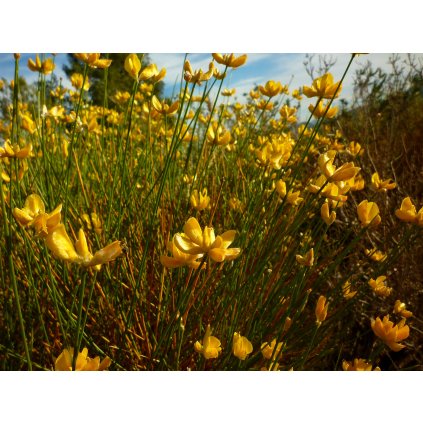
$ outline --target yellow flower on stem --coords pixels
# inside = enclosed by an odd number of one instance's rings
[[[159,71],[156,64],[153,63],[148,65],[139,73],[138,78],[140,81],[144,81],[148,80],[151,83],[156,83],[160,81],[165,77],[166,73],[166,69],[164,68],[163,68]]]
[[[8,141],[6,141],[3,146],[0,146],[0,158],[9,158],[24,159],[29,157],[32,151],[32,144],[30,143],[21,148],[19,145],[13,145]]]
[[[391,294],[392,290],[392,288],[390,288],[386,285],[386,281],[387,277],[385,276],[378,276],[375,281],[372,277],[369,281],[369,285],[372,289],[375,294],[381,297],[387,297]]]
[[[347,148],[347,152],[353,156],[358,156],[356,155],[362,156],[364,153],[364,149],[361,145],[360,143],[352,141],[353,142],[350,142]]]
[[[379,367],[372,368],[372,364],[362,359],[355,358],[352,362],[344,360],[343,359],[342,366],[343,370],[346,371],[380,371]]]
[[[260,85],[258,88],[261,94],[265,96],[270,98],[276,96],[282,92],[284,88],[280,82],[276,82],[272,80],[271,80],[267,82],[266,83],[264,87]]]
[[[382,181],[376,171],[372,176],[371,179],[371,185],[370,185],[374,190],[386,192],[387,190],[391,190],[395,188],[397,184],[390,179]]]
[[[374,261],[381,262],[385,261],[387,257],[387,254],[385,254],[375,248],[371,249],[373,250],[365,249],[365,251],[364,251],[366,255]]]
[[[109,367],[111,363],[111,359],[109,357],[105,357],[100,363],[100,359],[98,356],[93,359],[88,356],[88,348],[84,348],[78,355],[76,361],[75,367],[75,371],[100,371],[105,370]],[[55,371],[72,371],[72,364],[74,352],[73,347],[68,349],[64,349],[62,353],[57,358],[55,362]]]
[[[283,198],[286,196],[287,192],[286,183],[281,179],[276,182],[275,186],[277,193],[281,196],[279,197]]]
[[[416,209],[409,196],[402,200],[400,209],[395,210],[395,215],[401,220],[406,222],[415,223],[419,225],[419,226],[423,226],[423,206],[417,214]]]
[[[100,53],[74,53],[74,56],[78,59],[82,61],[92,68],[98,68],[103,69],[107,68],[111,65],[112,61],[113,60],[105,59],[100,59]]]
[[[45,213],[45,207],[41,198],[36,194],[30,194],[27,198],[22,209],[16,208],[12,211],[13,214],[18,223],[23,227],[28,227],[33,226],[37,235],[43,237],[43,238],[59,224],[61,220],[61,213],[62,205],[57,206],[51,213]]]
[[[238,332],[235,332],[233,336],[233,354],[238,358],[241,360],[245,360],[248,355],[253,351],[253,347],[251,343],[245,336],[241,336]]]
[[[31,135],[35,133],[37,129],[37,126],[35,122],[27,115],[21,115],[21,125],[24,130],[28,131]]]
[[[207,253],[212,260],[218,262],[222,262],[226,260],[232,260],[239,256],[241,250],[238,248],[228,248],[235,238],[236,232],[235,230],[226,231],[221,235],[215,236],[214,229],[206,226],[203,231],[195,217],[190,217],[184,226],[184,233],[177,233],[174,237],[174,243],[182,252],[193,255]]]
[[[224,54],[224,55],[217,53],[212,53],[213,58],[215,59],[217,63],[224,65],[228,67],[235,68],[242,66],[246,61],[247,60],[247,56],[246,54],[236,57],[235,57],[233,53],[229,54]]]
[[[172,253],[172,257],[162,255],[160,258],[161,264],[168,268],[175,268],[187,265],[189,267],[194,269],[198,268],[200,264],[197,260],[202,258],[204,254],[198,254],[194,255],[188,254],[183,252],[177,248],[173,238],[173,240],[168,242],[167,249]]]
[[[169,105],[167,104],[163,101],[158,100],[158,98],[154,95],[153,94],[152,101],[152,105],[155,110],[159,113],[163,115],[172,115],[176,113],[179,107],[179,101],[175,101],[173,104]]]
[[[199,211],[201,211],[205,209],[209,206],[210,202],[210,198],[207,194],[207,188],[205,188],[199,193],[197,189],[193,191],[190,197],[190,202],[193,208],[194,208]]]
[[[336,213],[335,211],[331,211],[329,215],[329,204],[326,202],[322,204],[321,211],[321,216],[325,223],[329,226],[335,221],[336,217]]]
[[[293,192],[293,190],[291,190],[287,193],[286,198],[287,202],[292,205],[294,206],[298,206],[304,199],[301,197],[300,196],[300,191]]]
[[[223,95],[221,96],[224,96],[229,97],[234,95],[236,91],[236,89],[234,88],[232,89],[224,89],[221,94]]]
[[[318,100],[317,104],[315,106],[312,104],[309,105],[308,109],[312,114],[314,117],[318,118],[318,119],[323,117],[324,116],[329,119],[331,119],[335,117],[338,111],[338,107],[330,107],[330,109],[328,104],[324,105],[322,100]]]
[[[396,300],[394,306],[394,310],[393,310],[395,314],[399,314],[401,317],[405,318],[409,318],[413,316],[413,313],[410,311],[406,309],[406,304],[400,301],[401,300]]]
[[[382,321],[378,316],[375,320],[371,318],[371,327],[376,336],[380,338],[392,351],[397,352],[406,347],[404,345],[399,343],[406,339],[409,335],[409,326],[405,324],[405,319],[402,319],[400,323],[396,325],[391,321],[389,319],[389,315],[385,315]]]
[[[35,60],[35,62],[31,57],[28,61],[28,67],[31,71],[36,72],[41,72],[42,67],[42,63],[37,53]]]
[[[330,150],[325,153],[320,155],[318,159],[318,164],[321,171],[328,180],[329,182],[333,182],[346,181],[356,176],[357,173],[361,170],[359,167],[355,167],[353,163],[349,162],[344,164],[340,167],[336,168],[333,164],[336,154],[336,150]]]
[[[141,69],[141,62],[136,54],[132,53],[127,56],[124,63],[124,68],[129,75],[138,82],[138,76]]]
[[[211,330],[209,324],[206,329],[206,332],[204,336],[202,344],[198,341],[195,342],[194,347],[195,351],[203,355],[204,359],[210,359],[217,358],[219,354],[222,350],[221,343],[217,337],[211,336]]]
[[[311,87],[303,86],[303,94],[310,98],[315,97],[324,98],[326,99],[337,98],[341,92],[342,86],[340,82],[334,83],[333,74],[327,73],[322,76],[315,79],[313,82]]]
[[[368,202],[368,200],[363,200],[357,207],[358,217],[363,227],[368,226],[373,227],[379,225],[381,222],[381,218],[379,214],[379,209],[376,203],[372,202]]]
[[[78,239],[74,246],[69,237],[63,224],[58,224],[53,230],[49,232],[45,240],[47,246],[57,258],[66,261],[79,264],[85,267],[95,267],[98,271],[101,265],[110,262],[123,253],[122,246],[120,241],[116,241],[99,250],[93,256],[88,247],[85,235],[81,228],[78,234]]]
[[[209,127],[207,131],[206,137],[208,142],[217,146],[221,146],[229,144],[231,140],[231,134],[230,132],[225,130],[225,128],[220,125],[219,126],[217,122],[213,122]]]
[[[282,119],[288,123],[296,123],[297,121],[296,112],[297,114],[297,110],[294,106],[292,108],[287,105],[283,105],[279,111],[280,114]]]
[[[101,234],[102,230],[102,225],[100,219],[96,213],[91,213],[91,215],[85,214],[82,215],[82,219],[90,230],[94,228],[95,233],[100,234]]]
[[[348,300],[354,297],[357,293],[357,291],[351,291],[351,283],[348,281],[347,281],[343,284],[342,289],[342,290],[344,298]]]
[[[207,81],[214,75],[215,69],[213,62],[210,62],[209,66],[209,70],[207,72],[203,72],[202,69],[197,69],[199,70],[194,71],[189,61],[186,60],[183,67],[184,73],[184,80],[190,83],[201,85],[202,82]]]
[[[82,74],[78,73],[73,73],[70,78],[71,83],[74,88],[79,90],[83,87],[84,90],[87,91],[89,90],[90,84],[88,78],[85,79],[84,87],[83,85],[84,79]]]
[[[261,345],[261,350],[262,354],[265,359],[271,359],[272,355],[273,356],[277,358],[283,346],[283,342],[279,342],[276,346],[276,338],[269,342],[271,343],[266,342]]]
[[[314,262],[314,250],[312,247],[305,255],[305,256],[300,255],[296,255],[296,261],[300,264],[309,267],[313,266]]]
[[[50,58],[49,58],[42,62],[37,54],[35,59],[35,63],[31,57],[28,61],[28,67],[31,71],[35,72],[39,72],[45,75],[51,74],[54,69],[55,69],[55,65],[52,59]]]
[[[326,303],[326,297],[321,295],[318,300],[315,310],[316,322],[319,327],[323,321],[326,320],[328,309],[329,303]]]

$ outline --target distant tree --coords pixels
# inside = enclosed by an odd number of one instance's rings
[[[124,63],[128,53],[110,53],[102,55],[103,56],[112,59],[112,63],[108,69],[107,78],[107,87],[108,97],[112,96],[118,91],[131,91],[133,84],[133,79],[131,79],[124,69]],[[99,105],[103,105],[104,97],[104,88],[105,84],[104,75],[104,70],[100,69],[92,69],[89,74],[90,84],[89,93],[94,104]],[[69,64],[62,67],[67,76],[70,77],[74,72],[83,73],[83,64],[71,54],[67,55]],[[155,86],[155,94],[159,94],[162,92],[164,84],[161,82]],[[148,54],[143,54],[143,67],[150,63]]]
[[[0,93],[0,119],[11,120],[11,107],[13,100],[13,89],[8,81],[4,78],[1,79],[3,87]],[[37,96],[36,92],[37,88],[36,83],[28,84],[26,80],[22,77],[19,77],[19,102],[28,104],[31,113],[35,104],[36,104]]]

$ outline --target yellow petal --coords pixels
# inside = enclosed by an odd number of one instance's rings
[[[75,262],[79,262],[80,258],[75,249],[69,237],[63,224],[59,224],[48,234],[45,240],[47,246],[57,258],[67,261]]]
[[[90,266],[95,266],[100,264],[104,264],[111,261],[115,259],[122,254],[123,250],[122,251],[122,246],[120,241],[115,241],[95,253],[93,257],[87,265]]]

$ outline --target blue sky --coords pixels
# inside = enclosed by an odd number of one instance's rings
[[[281,81],[284,85],[290,83],[290,89],[298,88],[303,85],[310,85],[311,80],[304,67],[305,53],[250,53],[245,65],[229,72],[223,88],[236,88],[236,100],[243,101],[242,93],[247,93],[256,85],[262,85],[269,80]],[[177,83],[180,79],[185,53],[151,53],[150,58],[159,68],[166,67],[167,73],[165,80],[165,96],[171,96],[175,83]],[[390,69],[388,61],[391,54],[384,53],[380,54],[373,53],[356,57],[345,80],[340,98],[351,101],[353,93],[353,81],[355,70],[364,65],[367,61],[386,70]],[[341,78],[350,58],[350,53],[327,54],[337,62],[331,70],[336,81]],[[13,54],[8,53],[0,54],[0,77],[4,77],[9,80],[13,78],[14,66]],[[194,69],[201,68],[206,71],[212,55],[208,53],[192,53],[187,56]],[[22,54],[20,65],[20,72],[30,83],[38,78],[36,73],[29,71],[27,64],[28,58],[35,57],[35,54]],[[66,78],[62,68],[67,59],[65,54],[59,54],[55,57],[56,65],[55,73],[59,77]],[[423,62],[423,54],[417,54],[418,61]],[[400,54],[401,60],[406,60],[407,54]],[[318,66],[318,54],[315,54],[315,62]],[[69,82],[64,84],[69,86]]]

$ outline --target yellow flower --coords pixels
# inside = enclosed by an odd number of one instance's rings
[[[209,206],[210,202],[210,198],[207,194],[207,188],[205,188],[199,193],[197,189],[193,191],[191,196],[190,197],[190,202],[193,208],[194,208],[199,211],[201,211],[205,209]]]
[[[293,192],[291,189],[287,194],[286,198],[288,203],[292,205],[297,206],[304,200],[301,196],[300,198],[300,191]]]
[[[318,119],[323,117],[324,116],[329,119],[331,119],[335,117],[338,111],[338,107],[330,107],[329,109],[329,105],[323,105],[323,101],[319,100],[316,106],[312,104],[309,105],[308,109],[312,114],[314,117],[318,118]]]
[[[138,82],[138,76],[141,69],[141,62],[136,54],[132,53],[127,56],[124,63],[124,68],[129,75]]]
[[[116,241],[99,250],[93,255],[89,250],[84,232],[80,229],[77,240],[74,247],[69,237],[63,224],[59,224],[49,232],[45,239],[47,247],[51,250],[55,257],[62,260],[79,264],[85,267],[96,267],[96,270],[99,270],[100,266],[115,259],[123,252],[121,243],[120,241]]]
[[[42,63],[38,55],[39,54],[36,54],[35,63],[31,57],[28,61],[28,67],[31,71],[36,72],[40,72],[42,68]]]
[[[55,68],[55,65],[52,59],[50,58],[49,58],[44,61],[43,60],[41,72],[42,73],[45,75],[48,75],[52,73]]]
[[[321,295],[319,298],[315,308],[316,322],[319,326],[325,320],[326,320],[328,309],[329,303],[326,304],[326,297]]]
[[[214,75],[215,68],[213,62],[210,62],[209,66],[209,70],[207,72],[203,72],[202,69],[197,69],[199,70],[194,71],[189,61],[186,60],[183,67],[184,73],[184,80],[190,83],[201,85],[202,82],[207,81]]]
[[[78,59],[82,61],[92,68],[98,68],[102,69],[107,68],[111,65],[112,61],[113,60],[105,59],[100,59],[100,53],[75,53],[74,56]]]
[[[350,142],[347,148],[347,152],[353,156],[357,156],[358,155],[362,156],[364,153],[364,149],[361,145],[360,143],[352,141],[353,142]]]
[[[19,145],[13,145],[8,141],[6,141],[3,146],[0,146],[0,158],[11,158],[24,159],[30,156],[32,149],[33,148],[31,143],[28,144],[21,148]]]
[[[372,364],[367,362],[363,359],[354,358],[353,362],[348,362],[350,361],[343,360],[342,365],[343,370],[346,371],[380,371],[380,367],[374,367],[376,368],[372,369]]]
[[[303,100],[302,99],[302,96],[300,90],[298,89],[294,89],[291,94],[293,98],[294,98],[299,101]]]
[[[231,134],[230,132],[225,130],[220,124],[219,127],[217,122],[213,122],[213,124],[209,126],[206,136],[209,143],[219,146],[228,145],[231,140]]]
[[[83,90],[88,91],[90,86],[90,84],[88,80],[88,78],[86,78],[84,85],[84,87],[83,84],[84,80],[83,75],[79,73],[73,73],[70,78],[71,83],[74,88],[80,90],[83,86]]]
[[[283,342],[279,342],[276,346],[276,338],[271,341],[271,343],[266,342],[261,345],[261,350],[262,354],[265,359],[269,359],[273,356],[277,358],[283,346]]]
[[[221,94],[222,94],[222,96],[230,97],[231,96],[235,94],[236,90],[235,88],[231,89],[224,89]]]
[[[368,200],[363,200],[357,207],[358,218],[363,226],[378,226],[381,222],[381,218],[379,214],[379,209],[376,203],[372,202],[368,202]]]
[[[392,290],[392,288],[387,287],[386,282],[386,276],[378,276],[375,281],[372,277],[369,281],[369,285],[372,289],[375,294],[381,297],[386,297],[390,295]]]
[[[309,267],[313,266],[314,262],[314,250],[312,247],[305,255],[305,256],[300,255],[296,255],[296,261],[300,264]]]
[[[102,230],[102,225],[100,219],[96,213],[91,213],[91,215],[85,214],[82,215],[82,219],[90,230],[94,228],[95,233],[100,234]]]
[[[405,319],[402,319],[400,323],[394,326],[393,322],[389,320],[389,315],[383,316],[383,322],[378,316],[375,320],[371,318],[371,326],[373,331],[389,348],[395,352],[397,352],[406,347],[405,345],[398,343],[404,340],[409,336],[409,326],[405,324]]]
[[[260,110],[265,110],[269,111],[273,109],[274,103],[266,101],[267,100],[261,99],[257,104],[257,108]]]
[[[159,71],[156,65],[157,64],[149,64],[139,73],[138,78],[140,81],[144,81],[148,80],[149,82],[154,84],[160,81],[165,77],[166,73],[166,69],[164,68],[163,68]]]
[[[324,196],[330,200],[334,200],[330,202],[333,207],[338,206],[338,202],[344,203],[349,198],[341,193],[345,190],[340,190],[339,186],[334,183],[327,183],[326,177],[324,175],[320,175],[314,182],[310,184],[308,188],[310,192],[314,193],[318,193],[320,190],[320,195]],[[325,183],[326,184],[322,190],[322,188]],[[336,202],[333,206],[332,202]]]
[[[351,191],[359,191],[364,189],[365,183],[363,176],[357,175],[356,176],[346,181],[346,182],[350,187]]]
[[[383,181],[380,178],[377,172],[376,172],[372,175],[371,180],[371,187],[377,191],[382,191],[386,192],[387,190],[391,190],[395,188],[397,184],[390,179]]]
[[[246,54],[236,57],[235,57],[233,53],[229,54],[224,54],[224,55],[217,53],[212,53],[213,58],[215,59],[217,63],[222,64],[228,67],[235,68],[242,66],[246,61],[247,60],[247,56]]]
[[[30,194],[27,198],[22,209],[16,208],[12,211],[13,214],[18,223],[23,227],[27,227],[34,226],[36,234],[44,238],[60,223],[61,217],[61,211],[62,205],[60,205],[50,213],[45,213],[45,207],[41,198],[36,194]]]
[[[289,123],[295,123],[297,122],[297,118],[295,115],[297,111],[297,109],[293,107],[292,108],[286,105],[283,105],[279,111],[280,114],[282,119],[285,121]]]
[[[399,314],[401,317],[405,318],[409,318],[413,316],[413,313],[410,311],[406,309],[406,304],[400,301],[401,300],[396,300],[394,306],[394,310],[393,310],[395,314]]]
[[[55,69],[55,65],[52,59],[50,58],[49,58],[42,62],[37,54],[35,59],[35,63],[31,58],[28,61],[28,67],[31,71],[43,73],[45,75],[51,74],[54,69]]]
[[[194,347],[195,351],[203,355],[205,359],[217,358],[222,349],[221,347],[221,343],[217,337],[211,336],[211,332],[210,325],[208,325],[203,340],[202,344],[198,341],[195,342]]]
[[[253,351],[253,347],[251,343],[245,336],[241,336],[238,332],[235,332],[233,336],[233,354],[238,358],[241,360],[245,360],[247,356],[248,355]]]
[[[340,81],[336,83],[334,83],[332,74],[326,72],[323,76],[316,78],[313,82],[311,87],[303,86],[303,94],[310,98],[315,97],[329,99],[338,97],[342,88]]]
[[[175,268],[180,267],[186,265],[191,268],[195,269],[199,268],[200,263],[196,260],[203,257],[203,254],[199,254],[193,255],[185,253],[178,249],[176,246],[174,240],[168,242],[167,249],[172,253],[172,257],[162,255],[160,258],[161,264],[168,268]]]
[[[321,216],[325,223],[329,226],[335,221],[336,217],[336,213],[335,211],[331,211],[329,215],[329,204],[326,202],[322,204],[321,211]]]
[[[282,92],[284,88],[280,82],[276,82],[272,80],[271,80],[267,82],[266,83],[264,87],[260,85],[259,87],[258,87],[261,94],[270,98],[275,96]]]
[[[258,99],[260,97],[260,93],[257,91],[251,90],[249,93],[250,97],[254,100]]]
[[[354,297],[357,293],[357,291],[351,291],[351,283],[348,281],[347,281],[343,284],[342,289],[342,290],[344,298],[348,300]]]
[[[423,226],[423,206],[417,214],[416,209],[409,196],[402,200],[400,209],[395,210],[395,215],[401,220],[407,222],[416,223],[420,226]]]
[[[351,162],[346,163],[337,169],[333,164],[336,154],[336,150],[330,150],[325,153],[320,155],[318,159],[318,164],[321,171],[328,180],[328,181],[333,182],[346,181],[354,177],[360,171],[360,167],[355,167],[353,163]]]
[[[21,118],[21,125],[24,130],[28,131],[31,135],[35,133],[37,129],[37,126],[35,122],[27,115],[22,115]]]
[[[111,359],[109,357],[105,357],[100,363],[100,359],[98,356],[93,359],[88,356],[88,348],[83,348],[82,352],[78,353],[75,366],[75,371],[100,371],[105,370],[109,367],[111,363]],[[55,362],[55,371],[72,371],[72,364],[74,352],[73,347],[69,349],[64,349]]]
[[[211,259],[217,262],[222,262],[226,260],[234,260],[240,253],[240,248],[228,248],[235,238],[236,231],[232,230],[224,232],[222,235],[215,236],[214,229],[206,226],[203,231],[195,218],[190,217],[184,226],[184,233],[177,233],[174,238],[174,243],[182,252],[193,255],[207,253]]]
[[[386,260],[387,256],[387,254],[385,254],[375,248],[371,249],[373,250],[365,249],[365,254],[374,261],[380,261],[382,262]]]
[[[277,181],[275,185],[277,191],[281,198],[283,198],[287,195],[286,183],[281,179]]]
[[[179,107],[179,101],[175,101],[173,104],[169,105],[167,104],[163,101],[158,100],[156,96],[154,95],[153,94],[152,101],[152,105],[155,110],[159,113],[163,115],[172,115],[176,113]]]

